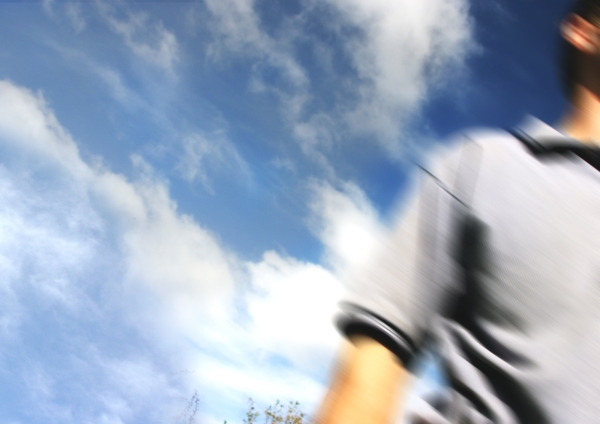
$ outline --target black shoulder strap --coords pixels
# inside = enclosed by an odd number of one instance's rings
[[[542,154],[547,151],[542,145],[533,138],[521,131],[517,129],[508,129],[507,131],[523,144],[532,154],[536,156]]]
[[[560,143],[561,140],[549,147],[544,146],[533,138],[521,131],[517,130],[509,130],[507,131],[520,141],[535,156],[540,158],[559,157],[570,153],[575,155],[586,162],[600,172],[600,149],[592,147],[582,143],[578,144],[566,143]]]

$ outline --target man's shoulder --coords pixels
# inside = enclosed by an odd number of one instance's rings
[[[461,150],[466,145],[472,144],[477,145],[489,155],[497,153],[505,153],[516,154],[520,156],[524,153],[530,153],[530,149],[523,140],[523,134],[528,139],[532,140],[543,139],[552,139],[556,140],[563,139],[567,140],[569,137],[559,131],[559,130],[532,116],[526,116],[519,125],[513,128],[502,129],[496,128],[473,128],[461,131],[457,136],[451,138],[449,144],[452,148]]]
[[[462,131],[453,137],[447,142],[448,150],[454,152],[454,156],[461,156],[465,151],[478,149],[487,156],[497,154],[502,152],[519,153],[524,151],[522,144],[513,134],[510,129],[490,128],[471,128]]]
[[[515,156],[519,156],[528,153],[521,142],[507,130],[495,128],[471,128],[462,131],[452,136],[432,150],[420,167],[428,173],[445,182],[449,182],[455,179],[456,175],[460,168],[480,166],[484,161],[488,163],[500,161],[504,162],[514,160]]]

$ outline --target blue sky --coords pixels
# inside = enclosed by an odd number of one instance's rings
[[[339,340],[330,322],[346,275],[361,263],[393,218],[413,170],[411,163],[463,128],[477,126],[511,127],[529,113],[553,124],[565,108],[557,75],[557,27],[569,1],[365,0],[207,0],[170,2],[46,0],[0,2],[0,407],[1,423],[177,423],[194,391],[199,395],[198,423],[240,422],[249,396],[262,405],[295,398],[310,411],[322,394]]]

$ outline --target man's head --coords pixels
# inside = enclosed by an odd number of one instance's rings
[[[570,14],[564,19],[561,25],[561,33],[566,42],[563,51],[562,63],[563,79],[568,96],[572,96],[576,84],[600,86],[600,0],[578,0]],[[595,92],[596,87],[587,87]]]

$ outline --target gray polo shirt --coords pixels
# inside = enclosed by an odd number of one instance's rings
[[[532,117],[523,128],[521,141],[506,131],[473,131],[426,165],[391,236],[372,257],[368,266],[351,281],[337,326],[346,334],[367,334],[385,344],[406,363],[426,340],[431,340],[440,352],[452,389],[447,401],[439,400],[428,413],[431,422],[518,423],[600,423],[600,172],[591,165],[596,154],[577,141],[570,139]]]

